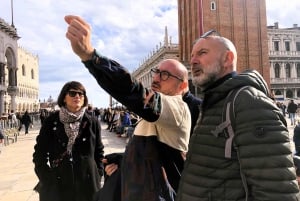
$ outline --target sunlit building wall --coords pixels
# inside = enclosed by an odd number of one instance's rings
[[[277,100],[286,102],[290,99],[296,99],[296,103],[300,103],[300,27],[296,24],[289,28],[279,28],[279,23],[275,23],[274,25],[268,27],[268,46],[269,50],[270,70],[270,81],[272,92]]]

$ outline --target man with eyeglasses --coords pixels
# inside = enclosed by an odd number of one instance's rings
[[[267,84],[259,73],[253,70],[249,70],[240,74],[236,74],[237,54],[234,44],[229,40],[219,35],[216,31],[212,30],[197,39],[193,46],[190,60],[193,84],[201,89],[204,95],[203,102],[201,108],[201,113],[190,139],[189,148],[176,199],[178,201],[256,201],[294,201],[299,200],[299,189],[297,183],[288,130],[284,116],[271,97]],[[229,124],[224,117],[227,105],[227,96],[234,90],[242,89],[234,100],[233,111],[234,118],[230,118],[233,126],[234,136],[229,136]]]
[[[203,101],[199,98],[193,95],[190,91],[188,85],[183,89],[182,93],[182,97],[184,102],[187,103],[188,106],[191,114],[191,130],[190,134],[192,134],[194,126],[195,126],[200,112],[199,109],[202,102]],[[166,71],[161,71],[158,69],[154,68],[150,70],[153,76],[156,74],[160,74],[160,79],[164,81],[168,79],[170,76],[184,82],[184,80],[178,77],[173,75]],[[185,70],[186,75],[187,74],[187,70]],[[154,81],[155,83],[155,80]]]
[[[81,18],[77,16],[66,16],[65,20],[69,25],[66,37],[70,40],[73,51],[79,56],[89,71],[96,79],[99,85],[117,100],[142,118],[135,128],[134,135],[128,144],[126,148],[121,166],[119,170],[116,164],[107,165],[105,169],[107,174],[110,175],[117,173],[115,171],[121,171],[121,181],[122,185],[120,201],[139,201],[144,200],[155,201],[160,200],[173,201],[175,198],[175,192],[177,189],[185,157],[188,147],[191,125],[191,116],[187,104],[182,100],[182,96],[188,85],[188,76],[187,69],[179,62],[173,59],[168,59],[161,62],[157,68],[151,70],[153,81],[150,89],[145,88],[141,83],[134,79],[126,69],[116,62],[103,56],[96,52],[92,46],[90,41],[91,33],[90,26]]]

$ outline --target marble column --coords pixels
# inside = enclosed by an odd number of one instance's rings
[[[6,64],[2,62],[0,62],[0,115],[1,117],[4,112],[5,112],[4,109],[4,95],[6,91],[5,82],[5,66]]]

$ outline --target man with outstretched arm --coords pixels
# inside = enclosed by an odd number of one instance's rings
[[[134,130],[134,136],[126,148],[122,164],[121,165],[121,201],[161,200],[172,201],[174,200],[182,169],[176,169],[176,167],[182,167],[185,155],[187,151],[191,126],[191,117],[188,106],[182,99],[182,95],[188,86],[188,74],[186,68],[179,62],[173,59],[164,60],[155,68],[151,69],[153,81],[150,89],[145,88],[141,83],[134,79],[126,69],[116,62],[101,55],[95,50],[91,43],[91,28],[81,17],[68,15],[64,19],[69,25],[66,37],[70,40],[73,51],[78,55],[91,74],[95,77],[99,85],[117,100],[142,118]],[[108,175],[115,171],[118,167],[111,166],[110,170],[106,169]]]

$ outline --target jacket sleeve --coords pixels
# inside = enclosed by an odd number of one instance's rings
[[[96,138],[95,151],[94,155],[95,159],[99,172],[100,175],[103,176],[104,168],[102,161],[103,158],[104,160],[104,146],[102,142],[101,133],[101,126],[99,122],[100,121],[96,121],[98,120],[94,121],[95,127],[96,128],[95,131]]]
[[[261,92],[253,88],[242,91],[236,100],[234,105],[236,126],[234,143],[237,148],[237,154],[239,158],[241,172],[245,177],[247,183],[249,194],[256,201],[262,200],[285,201],[299,200],[299,190],[292,158],[291,144],[288,130],[286,126],[286,122],[279,108],[268,98]]]
[[[93,59],[85,62],[83,62],[88,69],[90,73],[94,76],[98,83],[104,90],[129,109],[137,114],[141,117],[148,121],[156,121],[159,116],[156,107],[145,107],[145,99],[149,93],[149,90],[144,87],[141,82],[139,82],[133,78],[129,72],[122,66],[115,61],[114,61],[102,56],[95,51]],[[152,101],[160,100],[158,98],[153,98]],[[158,92],[154,95],[159,97]],[[159,104],[158,102],[153,105]]]

